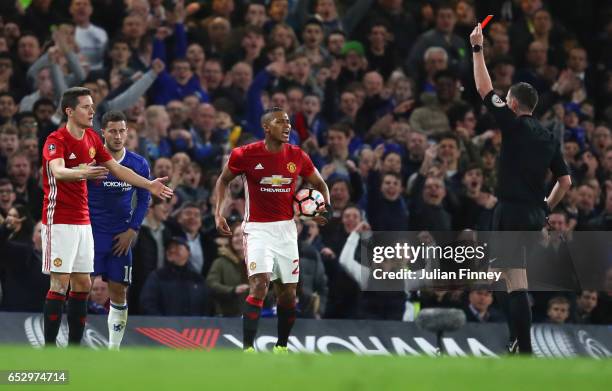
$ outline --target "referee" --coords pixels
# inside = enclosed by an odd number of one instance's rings
[[[501,150],[498,165],[498,180],[497,197],[499,201],[494,212],[493,229],[499,231],[539,231],[545,226],[547,212],[555,208],[571,185],[569,171],[561,155],[560,144],[552,132],[541,125],[532,115],[538,101],[538,94],[532,86],[526,83],[519,83],[510,87],[505,100],[499,97],[493,90],[491,80],[486,67],[482,49],[483,39],[481,25],[477,24],[470,36],[470,40],[472,47],[476,88],[489,112],[494,116],[502,134]],[[527,292],[527,279],[525,258],[527,241],[523,240],[519,242],[514,241],[513,246],[522,250],[508,257],[501,257],[491,265],[493,271],[500,271],[506,283],[506,292],[500,293],[506,297],[510,336],[510,351],[516,353],[516,347],[521,354],[528,354],[532,353],[530,336],[531,314]],[[550,169],[557,181],[550,194],[546,197],[546,176]]]

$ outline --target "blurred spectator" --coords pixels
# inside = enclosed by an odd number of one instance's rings
[[[1,235],[6,237],[7,240],[21,243],[30,243],[32,240],[32,234],[34,227],[34,223],[27,208],[23,205],[19,204],[14,204],[9,210],[0,227]]]
[[[157,269],[162,268],[165,264],[165,243],[170,239],[171,235],[170,231],[165,224],[170,212],[171,206],[167,201],[157,198],[153,198],[147,214],[139,231],[133,250],[133,259],[132,282],[129,291],[130,312],[135,313],[140,313],[139,302],[140,293],[150,273]]]
[[[412,129],[423,132],[428,136],[437,135],[450,130],[450,125],[447,115],[447,111],[455,101],[457,96],[457,78],[451,71],[440,71],[435,74],[434,79],[436,95],[425,102],[425,106],[415,109],[410,118],[410,124]]]
[[[597,305],[593,311],[592,315],[592,319],[594,323],[599,324],[612,324],[612,267],[609,267],[603,277],[604,280],[603,285],[603,290],[599,292],[598,297]]]
[[[203,316],[209,314],[209,292],[202,275],[194,270],[189,262],[190,248],[186,239],[174,236],[166,245],[166,264],[160,269],[154,271],[148,276],[140,297],[140,309],[142,314],[164,316]]]
[[[103,56],[108,41],[108,37],[106,31],[90,22],[91,16],[94,10],[90,0],[72,0],[71,5],[69,10],[74,22],[76,26],[76,31],[75,36],[76,42],[82,53],[86,58],[91,70],[96,70],[102,68],[103,64]]]
[[[93,279],[91,291],[88,304],[88,313],[93,314],[108,314],[109,311],[110,301],[108,286],[107,282],[100,277]]]
[[[233,234],[228,244],[219,248],[218,253],[219,257],[213,261],[211,268],[206,279],[214,306],[214,314],[219,316],[230,317],[236,317],[241,316],[244,303],[249,291],[248,280],[245,267],[242,227],[240,224],[236,224],[233,229]]]
[[[373,171],[369,173],[368,182],[367,207],[367,216],[373,231],[403,231],[408,230],[408,214],[404,200],[401,198],[402,190],[402,179],[400,174],[391,172],[385,173],[380,173]]]
[[[444,48],[448,54],[448,66],[458,72],[466,71],[469,65],[468,54],[469,53],[466,41],[466,37],[461,37],[453,33],[457,19],[455,11],[451,5],[447,4],[442,4],[436,9],[435,24],[435,28],[424,33],[419,36],[411,50],[406,63],[406,72],[411,75],[420,74],[423,69],[423,56],[427,48],[434,46]]]
[[[318,250],[310,241],[298,239],[298,243],[300,279],[297,291],[299,306],[299,317],[320,319],[326,310],[328,294],[328,281],[325,272],[325,268]],[[307,224],[296,218],[298,236],[299,238],[305,225],[309,228],[309,238],[318,228],[318,224]]]
[[[192,270],[196,271],[206,277],[214,259],[216,251],[214,244],[210,235],[205,235],[202,229],[202,213],[198,204],[191,202],[186,202],[181,207],[178,213],[175,226],[173,224],[172,231],[174,236],[184,238],[189,248],[189,255],[188,260]]]
[[[8,237],[12,234],[10,229],[0,229],[0,251],[2,255],[0,259],[0,284],[2,288],[0,306],[1,311],[17,311],[42,312],[46,293],[49,288],[49,276],[41,273],[42,265],[42,255],[41,222],[39,221],[35,226],[33,230],[30,228],[31,235],[29,240],[13,240]]]
[[[594,309],[597,305],[598,301],[598,293],[595,291],[583,290],[577,298],[576,301],[576,305],[574,321],[577,323],[586,324],[592,324],[592,314]]]
[[[493,301],[493,295],[491,291],[483,288],[474,288],[469,291],[468,298],[468,303],[464,310],[468,322],[478,322],[483,323],[494,322],[505,322],[504,316],[496,308],[492,307]]]
[[[555,296],[549,300],[548,304],[547,313],[547,321],[551,323],[561,324],[565,323],[568,319],[570,314],[570,303],[568,299],[563,296]]]
[[[35,220],[39,220],[41,216],[41,206],[43,198],[43,192],[38,184],[38,180],[33,177],[33,171],[31,165],[30,158],[23,152],[16,152],[8,159],[8,175],[13,184],[16,197],[16,202],[27,206],[29,213]]]

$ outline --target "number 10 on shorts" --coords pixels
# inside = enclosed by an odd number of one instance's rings
[[[132,266],[124,266],[124,278],[123,282],[129,284],[130,284],[132,280]]]

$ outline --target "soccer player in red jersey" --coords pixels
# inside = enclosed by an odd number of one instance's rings
[[[288,338],[296,316],[296,289],[299,278],[299,258],[297,242],[297,232],[292,204],[298,176],[302,177],[324,196],[325,202],[329,207],[329,193],[327,185],[307,154],[298,147],[288,144],[291,126],[288,114],[279,108],[272,108],[262,115],[261,124],[265,133],[264,140],[234,149],[216,184],[215,192],[217,200],[215,214],[216,227],[221,234],[230,236],[231,232],[226,220],[221,214],[227,186],[237,176],[243,176],[246,201],[243,234],[246,267],[249,277],[249,292],[243,317],[243,349],[252,351],[263,301],[267,293],[270,281],[276,281],[274,287],[277,299],[278,337],[274,352],[286,352]],[[314,219],[320,224],[326,223],[324,207]]]
[[[173,191],[162,183],[168,178],[159,178],[151,181],[138,175],[131,170],[117,163],[105,149],[99,135],[91,129],[94,113],[94,105],[90,90],[75,86],[64,92],[61,102],[62,113],[68,118],[66,126],[50,134],[44,144],[42,165],[44,195],[42,219],[43,273],[50,274],[50,287],[44,307],[44,333],[46,346],[55,346],[67,291],[70,284],[67,315],[69,328],[69,343],[79,345],[84,331],[87,312],[87,299],[91,286],[90,274],[93,270],[94,246],[88,208],[87,179],[103,180],[109,172],[119,179],[137,187],[145,188],[157,197],[170,198]]]

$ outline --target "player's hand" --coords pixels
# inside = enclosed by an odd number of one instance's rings
[[[130,228],[129,229],[115,236],[113,239],[116,242],[113,246],[113,255],[120,256],[127,255],[132,245],[133,240],[137,237],[137,232]]]
[[[472,46],[477,45],[483,46],[483,36],[482,32],[481,25],[482,24],[478,23],[470,35],[470,42]]]
[[[328,220],[327,216],[331,210],[331,206],[326,203],[322,205],[321,205],[317,211],[317,214],[311,219],[318,224],[318,225],[323,226],[327,224]]]
[[[106,179],[109,173],[108,169],[102,166],[97,166],[95,161],[88,164],[83,170],[84,175],[84,179],[89,180],[99,180]]]
[[[173,195],[173,190],[162,183],[168,181],[168,177],[164,177],[162,178],[157,178],[149,183],[149,190],[151,194],[162,199],[170,199]]]
[[[221,235],[226,236],[230,236],[233,234],[232,233],[226,220],[225,217],[224,217],[220,215],[216,215],[215,218],[215,222],[217,230]]]
[[[236,286],[234,290],[234,292],[238,295],[242,294],[242,293],[250,291],[249,290],[249,285],[247,284],[241,284],[237,286]]]

